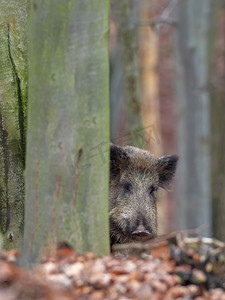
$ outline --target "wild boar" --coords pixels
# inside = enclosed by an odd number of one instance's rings
[[[138,148],[129,146],[125,147],[121,147],[111,144],[110,149],[110,201],[109,205],[110,233],[110,240],[111,246],[116,243],[125,243],[137,241],[147,241],[157,235],[157,208],[156,193],[159,187],[166,189],[170,187],[173,178],[175,174],[178,156],[174,155],[163,156],[157,159],[148,151],[142,150]]]

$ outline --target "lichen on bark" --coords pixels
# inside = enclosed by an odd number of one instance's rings
[[[0,6],[0,107],[0,232],[3,236],[3,246],[6,248],[19,247],[23,231],[24,209],[24,182],[23,175],[25,163],[25,148],[27,101],[27,31],[29,0],[18,1],[14,0],[8,1],[1,1]]]

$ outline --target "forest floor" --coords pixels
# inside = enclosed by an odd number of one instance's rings
[[[80,255],[65,243],[61,244],[54,254],[46,256],[41,263],[31,270],[25,270],[16,266],[19,254],[16,250],[0,251],[0,300],[29,299],[53,300],[86,299],[119,299],[124,300],[133,299],[148,300],[168,299],[225,300],[225,244],[217,240],[208,238],[192,237],[184,233],[174,233],[144,244],[128,244],[127,246],[119,245],[114,248],[114,255],[106,256],[99,258],[90,253]]]

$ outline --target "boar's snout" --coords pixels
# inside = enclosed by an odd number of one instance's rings
[[[150,239],[154,236],[142,225],[139,225],[132,233],[132,239],[136,240],[137,241],[145,241]]]

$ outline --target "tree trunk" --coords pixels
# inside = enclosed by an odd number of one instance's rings
[[[143,122],[145,130],[145,147],[155,155],[159,157],[161,155],[161,151],[160,142],[158,137],[160,129],[159,106],[159,80],[157,68],[158,64],[158,53],[159,49],[158,45],[159,41],[159,37],[156,31],[152,27],[148,26],[140,26],[139,33],[139,58],[140,66],[141,88],[141,93],[143,118]],[[154,17],[154,11],[150,11],[149,6],[142,4],[140,7],[140,21],[144,22]]]
[[[179,114],[178,123],[178,149],[180,157],[178,174],[177,175],[177,195],[176,199],[178,229],[190,228],[194,228],[204,224],[209,225],[204,234],[211,234],[211,200],[210,177],[210,143],[209,92],[207,87],[209,74],[208,69],[209,57],[208,52],[210,11],[211,0],[185,0],[178,2],[177,8],[176,45],[176,54],[175,61],[177,74],[176,83]]]
[[[139,16],[139,5],[137,1],[135,5],[133,1],[127,0],[122,1],[120,0],[112,0],[113,7],[113,11],[115,15],[115,21],[117,29],[119,48],[121,60],[121,66],[123,73],[123,99],[125,110],[125,135],[113,140],[113,142],[121,144],[128,144],[140,147],[144,147],[144,141],[142,117],[141,101],[140,96],[138,61],[137,49],[138,43],[138,28],[137,19]]]
[[[24,248],[22,261],[24,264],[33,262],[40,258],[44,248],[60,241],[65,240],[72,244],[78,252],[92,251],[97,255],[109,254],[108,194],[109,160],[109,68],[108,42],[109,22],[109,1],[94,0],[84,1],[74,0],[69,2],[58,0],[51,1],[45,0],[39,1],[33,0],[31,7],[30,29],[29,40],[29,107],[27,145],[26,170],[25,176],[26,184],[26,206]]]
[[[18,248],[20,244],[23,231],[24,217],[24,178],[23,180],[25,149],[26,115],[27,107],[27,28],[28,0],[14,1],[16,0],[10,0],[6,1],[1,1],[0,6],[0,100],[0,232],[3,236],[3,248]]]
[[[111,139],[113,140],[120,136],[121,132],[121,128],[124,124],[124,112],[123,91],[123,86],[122,81],[123,77],[121,65],[120,50],[116,41],[117,39],[115,27],[114,22],[111,18],[110,40],[111,38],[110,47],[110,131]],[[110,13],[113,14],[113,12]]]
[[[224,186],[225,178],[225,102],[225,90],[224,86],[225,78],[225,5],[223,2],[223,6],[221,9],[221,2],[225,1],[218,0],[217,3],[217,9],[214,10],[214,17],[213,19],[214,23],[213,30],[211,34],[215,47],[214,51],[212,51],[213,63],[211,81],[211,128],[212,132],[211,139],[212,144],[211,145],[212,160],[211,165],[212,170],[211,174],[212,182],[212,193],[213,215],[213,236],[224,241],[225,241],[225,185]],[[217,43],[214,43],[216,39]]]

